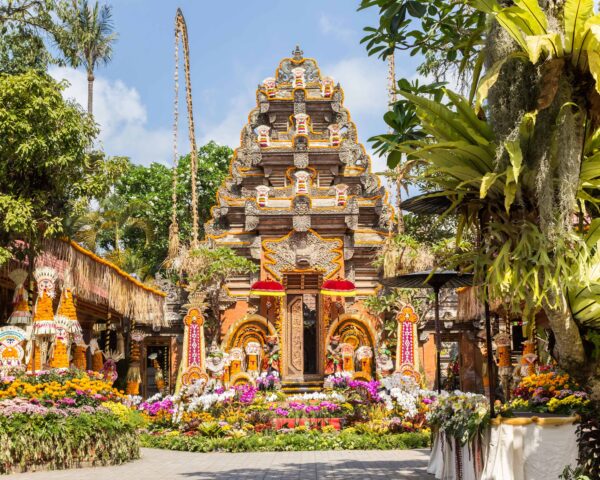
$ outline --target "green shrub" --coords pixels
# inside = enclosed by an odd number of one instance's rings
[[[198,435],[191,436],[174,434],[158,435],[142,434],[141,441],[143,446],[147,447],[186,451],[205,452],[245,452],[338,450],[407,449],[428,447],[430,443],[430,435],[426,433],[409,433],[378,435],[372,434],[359,434],[354,431],[342,431],[338,433],[324,433],[316,431],[309,431],[305,433],[269,434],[253,434],[240,438],[209,438]]]
[[[108,413],[92,413],[65,417],[54,415],[32,415],[18,414],[7,417],[0,415],[0,473],[7,473],[30,470],[36,467],[52,469],[62,469],[75,467],[81,464],[104,465],[120,464],[139,457],[139,439],[134,427],[130,424],[122,422],[118,416]]]

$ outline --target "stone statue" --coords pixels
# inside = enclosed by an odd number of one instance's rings
[[[267,336],[265,344],[263,348],[265,353],[262,360],[261,370],[264,372],[280,371],[280,348],[278,336],[274,335],[272,336]]]
[[[340,336],[332,336],[329,343],[327,347],[327,351],[325,373],[329,375],[340,371],[341,369],[342,358],[341,353]]]

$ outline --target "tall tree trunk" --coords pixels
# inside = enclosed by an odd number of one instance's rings
[[[88,79],[88,102],[87,106],[88,114],[92,115],[93,113],[93,85],[95,78],[93,74],[94,73],[88,72],[87,81]]]

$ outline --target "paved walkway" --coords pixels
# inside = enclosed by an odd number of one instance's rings
[[[429,450],[355,451],[283,452],[253,453],[200,453],[182,452],[152,449],[142,449],[142,459],[124,465],[112,467],[103,467],[11,475],[3,478],[42,480],[138,480],[202,479],[221,480],[266,480],[283,479],[297,480],[338,479],[342,480],[395,479],[433,479],[426,471]]]

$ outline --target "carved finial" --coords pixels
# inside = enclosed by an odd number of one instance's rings
[[[292,50],[293,59],[296,60],[302,60],[303,58],[303,52],[297,44],[293,52]]]

